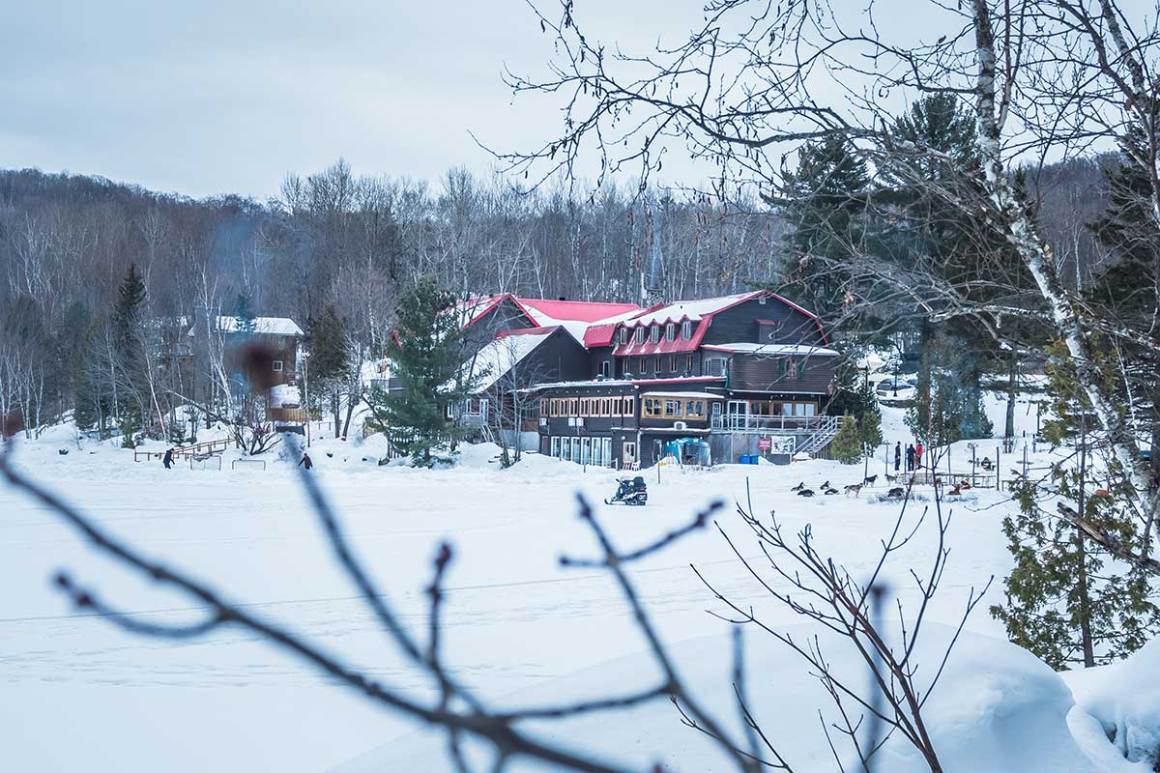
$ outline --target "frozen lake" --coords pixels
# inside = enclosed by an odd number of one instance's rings
[[[327,769],[411,729],[404,721],[326,683],[318,674],[237,630],[226,629],[203,640],[175,643],[130,637],[90,615],[73,612],[49,581],[63,567],[119,607],[165,623],[197,619],[188,599],[156,588],[94,554],[68,528],[7,488],[0,492],[0,680],[4,693],[0,739],[4,757],[43,770],[74,769],[99,755],[118,770]],[[421,631],[431,557],[444,537],[456,546],[446,610],[446,655],[463,679],[496,699],[643,649],[611,579],[598,571],[561,569],[559,554],[594,555],[592,537],[575,516],[578,490],[598,502],[612,491],[614,474],[535,457],[506,472],[473,449],[460,469],[435,472],[379,468],[360,461],[359,449],[333,446],[333,459],[315,449],[316,475],[333,498],[358,552],[408,622]],[[19,464],[56,487],[119,537],[212,583],[231,599],[305,634],[394,686],[421,691],[426,685],[407,669],[336,568],[289,466],[276,462],[267,470],[217,472],[132,463],[130,452],[106,448],[59,456],[50,441],[17,448]],[[789,528],[812,522],[824,547],[856,569],[869,570],[877,540],[892,526],[897,506],[841,496],[801,499],[788,490],[799,481],[845,483],[859,480],[862,468],[813,461],[791,467],[728,467],[706,472],[649,472],[651,502],[645,509],[599,506],[600,516],[625,548],[645,544],[714,499],[743,497],[748,477],[758,512],[775,509]],[[692,561],[734,598],[792,622],[769,602],[715,533],[706,530],[634,567],[633,575],[665,635],[674,641],[719,633],[725,646],[725,626],[705,613],[713,599],[688,568]],[[998,527],[1001,508],[965,512],[998,496],[992,492],[958,507],[955,550],[933,620],[954,623],[970,587],[1004,571],[1008,559]],[[919,538],[899,556],[900,563],[924,564],[933,543]],[[1003,631],[983,611],[972,618],[968,628],[1001,637]],[[756,555],[733,512],[724,510],[720,520]]]

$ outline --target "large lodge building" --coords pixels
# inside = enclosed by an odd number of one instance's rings
[[[526,436],[536,433],[540,453],[584,464],[624,467],[650,466],[666,455],[701,464],[737,461],[744,454],[818,452],[836,435],[838,419],[823,414],[833,386],[837,353],[827,347],[827,337],[817,316],[772,292],[763,290],[722,297],[662,304],[645,309],[633,305],[519,298],[509,294],[475,299],[461,308],[474,366],[482,375],[477,395],[464,407],[462,420],[484,424],[497,409]]]

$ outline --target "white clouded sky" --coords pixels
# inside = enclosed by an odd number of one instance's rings
[[[198,196],[234,191],[259,198],[274,194],[287,171],[314,172],[345,156],[357,173],[435,178],[457,163],[485,172],[492,162],[470,139],[469,130],[496,146],[511,148],[558,132],[558,116],[551,105],[513,99],[499,77],[504,63],[519,71],[543,65],[551,44],[522,0],[387,0],[306,2],[193,0],[8,0],[0,13],[0,166],[87,173]],[[579,12],[595,21],[599,33],[629,44],[647,44],[660,34],[681,30],[700,14],[697,0],[586,0]]]

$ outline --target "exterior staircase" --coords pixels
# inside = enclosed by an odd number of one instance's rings
[[[795,453],[800,452],[815,454],[825,448],[836,436],[840,430],[842,417],[838,416],[823,416],[809,436],[797,444]]]

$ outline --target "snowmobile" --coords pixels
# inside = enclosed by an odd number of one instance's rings
[[[644,506],[647,502],[647,487],[643,477],[637,476],[631,479],[627,478],[618,479],[618,488],[614,496],[610,499],[605,499],[605,504],[623,504],[633,506]]]

